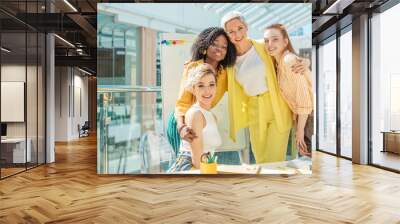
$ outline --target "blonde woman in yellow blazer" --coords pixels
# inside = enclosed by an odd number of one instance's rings
[[[264,51],[264,44],[247,38],[247,26],[242,15],[238,12],[230,12],[222,18],[221,24],[227,33],[231,41],[236,47],[238,57],[236,60],[236,66],[227,68],[228,80],[229,105],[230,121],[230,138],[235,139],[237,131],[242,128],[249,128],[252,150],[255,157],[256,163],[276,162],[286,160],[286,153],[290,130],[292,126],[292,112],[281,95],[277,80],[276,74],[271,57]],[[263,66],[256,64],[248,69],[250,72],[255,66],[259,68],[257,71],[264,71],[263,75],[259,73],[249,74],[239,74],[241,67],[238,67],[238,59],[242,56],[246,57],[247,62],[249,57],[256,58]],[[266,80],[264,86],[258,83],[264,79]],[[258,92],[253,90],[254,88],[261,90]],[[253,95],[247,94],[252,91]],[[249,79],[250,74],[254,76]],[[242,77],[247,75],[247,79]]]

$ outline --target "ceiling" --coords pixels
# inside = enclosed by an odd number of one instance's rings
[[[32,1],[20,0],[0,0],[0,19],[2,32],[16,33],[26,29],[43,32],[55,32],[60,38],[56,37],[56,65],[73,65],[78,66],[94,73],[96,72],[96,56],[97,2],[132,2],[134,1],[92,0],[36,0]],[[294,0],[280,1],[274,0],[266,1],[256,0],[251,2],[245,1],[236,1],[243,2],[240,6],[221,0],[221,4],[209,3],[196,5],[203,10],[210,11],[222,15],[228,11],[237,10],[242,12],[250,26],[257,30],[263,29],[268,24],[278,21],[289,21],[296,17],[296,22],[289,23],[288,28],[289,32],[294,32],[300,27],[309,23],[305,9],[298,6],[294,7],[289,5],[282,7],[277,4],[268,4],[258,8],[254,3],[258,2],[281,3],[312,3],[312,35],[314,44],[334,33],[337,27],[345,26],[351,23],[352,17],[357,16],[361,13],[377,8],[389,0]],[[133,2],[155,2],[147,0],[137,0]],[[160,0],[156,2],[170,2],[172,1]],[[184,2],[176,0],[175,2]],[[66,40],[69,44],[62,40]]]
[[[307,27],[309,24],[311,19],[309,14],[311,7],[306,7],[302,4],[289,4],[285,3],[277,4],[262,4],[246,3],[238,5],[234,3],[214,4],[216,3],[198,4],[200,8],[202,6],[205,10],[210,11],[222,16],[230,11],[240,11],[245,18],[246,22],[250,27],[255,29],[261,31],[268,25],[275,23],[280,23],[285,24],[287,29],[289,33],[297,31],[296,29]],[[303,3],[303,0],[298,2]]]
[[[313,44],[316,44],[329,37],[336,33],[337,29],[342,29],[352,23],[353,18],[365,13],[372,12],[376,12],[376,8],[377,9],[384,4],[390,0],[312,0],[313,6],[312,30],[313,40]]]
[[[0,0],[0,13],[1,29],[7,38],[12,36],[17,37],[16,33],[23,32],[27,29],[30,32],[53,32],[57,35],[55,39],[55,44],[56,66],[71,65],[76,66],[88,71],[94,75],[96,72],[96,50],[97,0],[41,0]],[[19,49],[25,44],[18,40],[21,38],[17,38],[12,41],[8,41],[8,48],[13,49],[14,54],[23,54]],[[28,46],[28,56],[30,51],[31,46]]]

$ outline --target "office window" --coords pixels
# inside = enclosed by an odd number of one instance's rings
[[[352,34],[351,29],[349,31],[341,35],[340,40],[340,120],[341,134],[340,138],[341,144],[341,155],[350,158],[352,157]]]
[[[1,50],[1,99],[1,104],[0,108],[2,116],[1,117],[1,123],[6,126],[6,132],[2,135],[6,140],[1,140],[1,144],[0,148],[1,152],[1,177],[3,178],[22,171],[26,170],[25,166],[26,160],[30,162],[31,160],[30,154],[31,152],[29,147],[28,151],[26,147],[27,143],[27,131],[25,114],[25,99],[27,67],[26,60],[27,49],[26,48],[26,33],[1,33],[1,47],[8,50]],[[18,112],[14,113],[9,108],[16,104],[20,106],[14,107]],[[7,95],[13,95],[14,97],[12,101],[8,101],[6,98]],[[7,140],[11,141],[11,144],[6,143]],[[29,139],[28,144],[31,143],[31,139]],[[24,112],[21,115],[21,110]]]
[[[331,40],[324,43],[319,46],[318,53],[318,61],[319,65],[318,74],[318,122],[318,149],[328,152],[332,153],[336,153],[336,97],[337,93],[336,88],[336,41],[335,37],[332,37]]]
[[[112,17],[99,12],[98,17],[98,30],[98,80],[97,105],[98,151],[98,173],[138,173],[141,167],[140,160],[139,143],[142,137],[152,132],[161,133],[163,126],[162,121],[161,78],[160,55],[159,44],[160,40],[157,31],[141,27],[116,22]]]
[[[116,24],[113,19],[113,17],[100,13],[98,19],[98,26],[102,28],[98,30],[97,36],[98,41],[97,58],[98,64],[97,68],[98,80],[98,85],[140,85],[142,75],[139,71],[141,62],[140,55],[140,49],[139,45],[140,41],[138,37],[139,33],[139,27],[130,25]]]
[[[400,91],[400,64],[398,59],[398,55],[400,51],[400,46],[398,42],[400,38],[400,33],[393,27],[398,27],[398,21],[400,21],[400,5],[397,5],[380,14],[376,14],[372,19],[372,55],[372,66],[371,89],[372,93],[371,106],[372,110],[371,114],[372,126],[372,163],[378,165],[393,169],[400,170],[400,134],[400,105],[399,101]]]
[[[317,100],[316,102],[317,88],[316,82],[317,78],[317,60],[316,62],[317,54],[317,49],[315,45],[313,45],[312,48],[312,61],[311,59],[312,79],[313,87],[314,111],[313,109],[314,120],[313,125],[314,123],[314,128],[313,126],[314,133],[312,137],[312,150],[316,150],[316,128],[317,122],[316,117],[317,119],[316,112],[316,108]]]
[[[44,69],[46,55],[45,48],[46,40],[45,35],[38,30],[26,26],[3,12],[0,12],[1,21],[10,21],[10,23],[2,23],[0,31],[0,39],[1,51],[0,64],[1,74],[0,78],[1,102],[0,110],[2,115],[1,119],[2,133],[2,140],[0,146],[0,178],[6,177],[36,166],[45,162],[45,67]],[[25,2],[27,1],[9,1],[0,4],[3,6],[10,6],[19,16],[23,17],[25,13],[43,13],[41,6],[44,1]],[[11,95],[15,98],[10,100]],[[10,107],[19,108],[14,110]]]

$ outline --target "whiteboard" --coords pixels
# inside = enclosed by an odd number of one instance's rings
[[[1,122],[24,122],[24,102],[25,98],[24,97],[25,93],[24,89],[24,82],[1,82]]]
[[[167,40],[171,41],[176,40],[181,40],[180,44],[172,45],[161,44],[161,59],[162,89],[163,119],[165,128],[167,127],[168,117],[170,113],[174,111],[176,102],[178,98],[181,80],[184,67],[184,63],[191,59],[190,49],[197,35],[188,34],[168,33],[161,33],[161,41]]]

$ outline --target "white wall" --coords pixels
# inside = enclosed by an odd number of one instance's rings
[[[2,65],[1,68],[1,81],[12,81],[25,82],[26,69],[25,65],[19,65],[15,64],[17,65]],[[9,122],[11,123],[7,123],[7,137],[25,137],[25,122]],[[7,108],[1,108],[1,110],[7,110]],[[33,69],[30,67],[28,67],[28,70]]]
[[[73,109],[76,113],[72,113],[73,117],[72,122],[72,127],[71,134],[73,138],[77,138],[79,134],[78,131],[77,126],[78,124],[83,125],[85,121],[88,121],[88,77],[86,76],[84,77],[80,75],[83,73],[79,73],[79,75],[76,75],[76,71],[75,69],[74,81],[75,91],[73,96],[75,105]],[[81,109],[81,111],[78,110]],[[81,102],[78,101],[80,100]]]
[[[184,44],[176,45],[161,45],[161,63],[162,85],[162,90],[163,116],[164,126],[166,130],[168,117],[170,113],[174,111],[176,102],[176,99],[178,99],[179,92],[181,79],[183,71],[183,65],[185,62],[190,60],[190,49],[196,37],[195,35],[187,34],[165,33],[161,35],[161,40],[183,40],[186,42]]]
[[[29,147],[31,148],[32,161],[36,163],[37,153],[39,153],[39,163],[44,163],[44,153],[45,148],[44,135],[45,133],[44,128],[45,124],[44,115],[44,92],[45,94],[44,86],[42,68],[28,65],[27,67],[23,64],[3,64],[1,67],[1,82],[22,82],[26,83],[26,104],[22,108],[22,112],[27,114],[26,120],[22,122],[6,122],[7,126],[7,138],[24,138],[26,134],[31,144]],[[12,109],[8,107],[3,107],[0,109],[4,112],[12,113],[12,111],[7,111]],[[2,95],[2,98],[7,96]],[[25,80],[27,76],[27,81]]]
[[[83,125],[88,119],[88,78],[82,74],[79,70],[69,67],[56,67],[55,100],[55,141],[67,141],[79,138],[78,128],[78,124]]]
[[[1,80],[4,81],[20,81],[25,82],[25,65],[2,65],[1,68]],[[28,68],[29,70],[29,67]]]
[[[68,133],[67,117],[69,116],[68,109],[68,102],[69,98],[68,93],[68,87],[70,82],[69,80],[68,71],[68,67],[56,67],[55,70],[55,141],[67,141],[68,137],[67,133]]]

